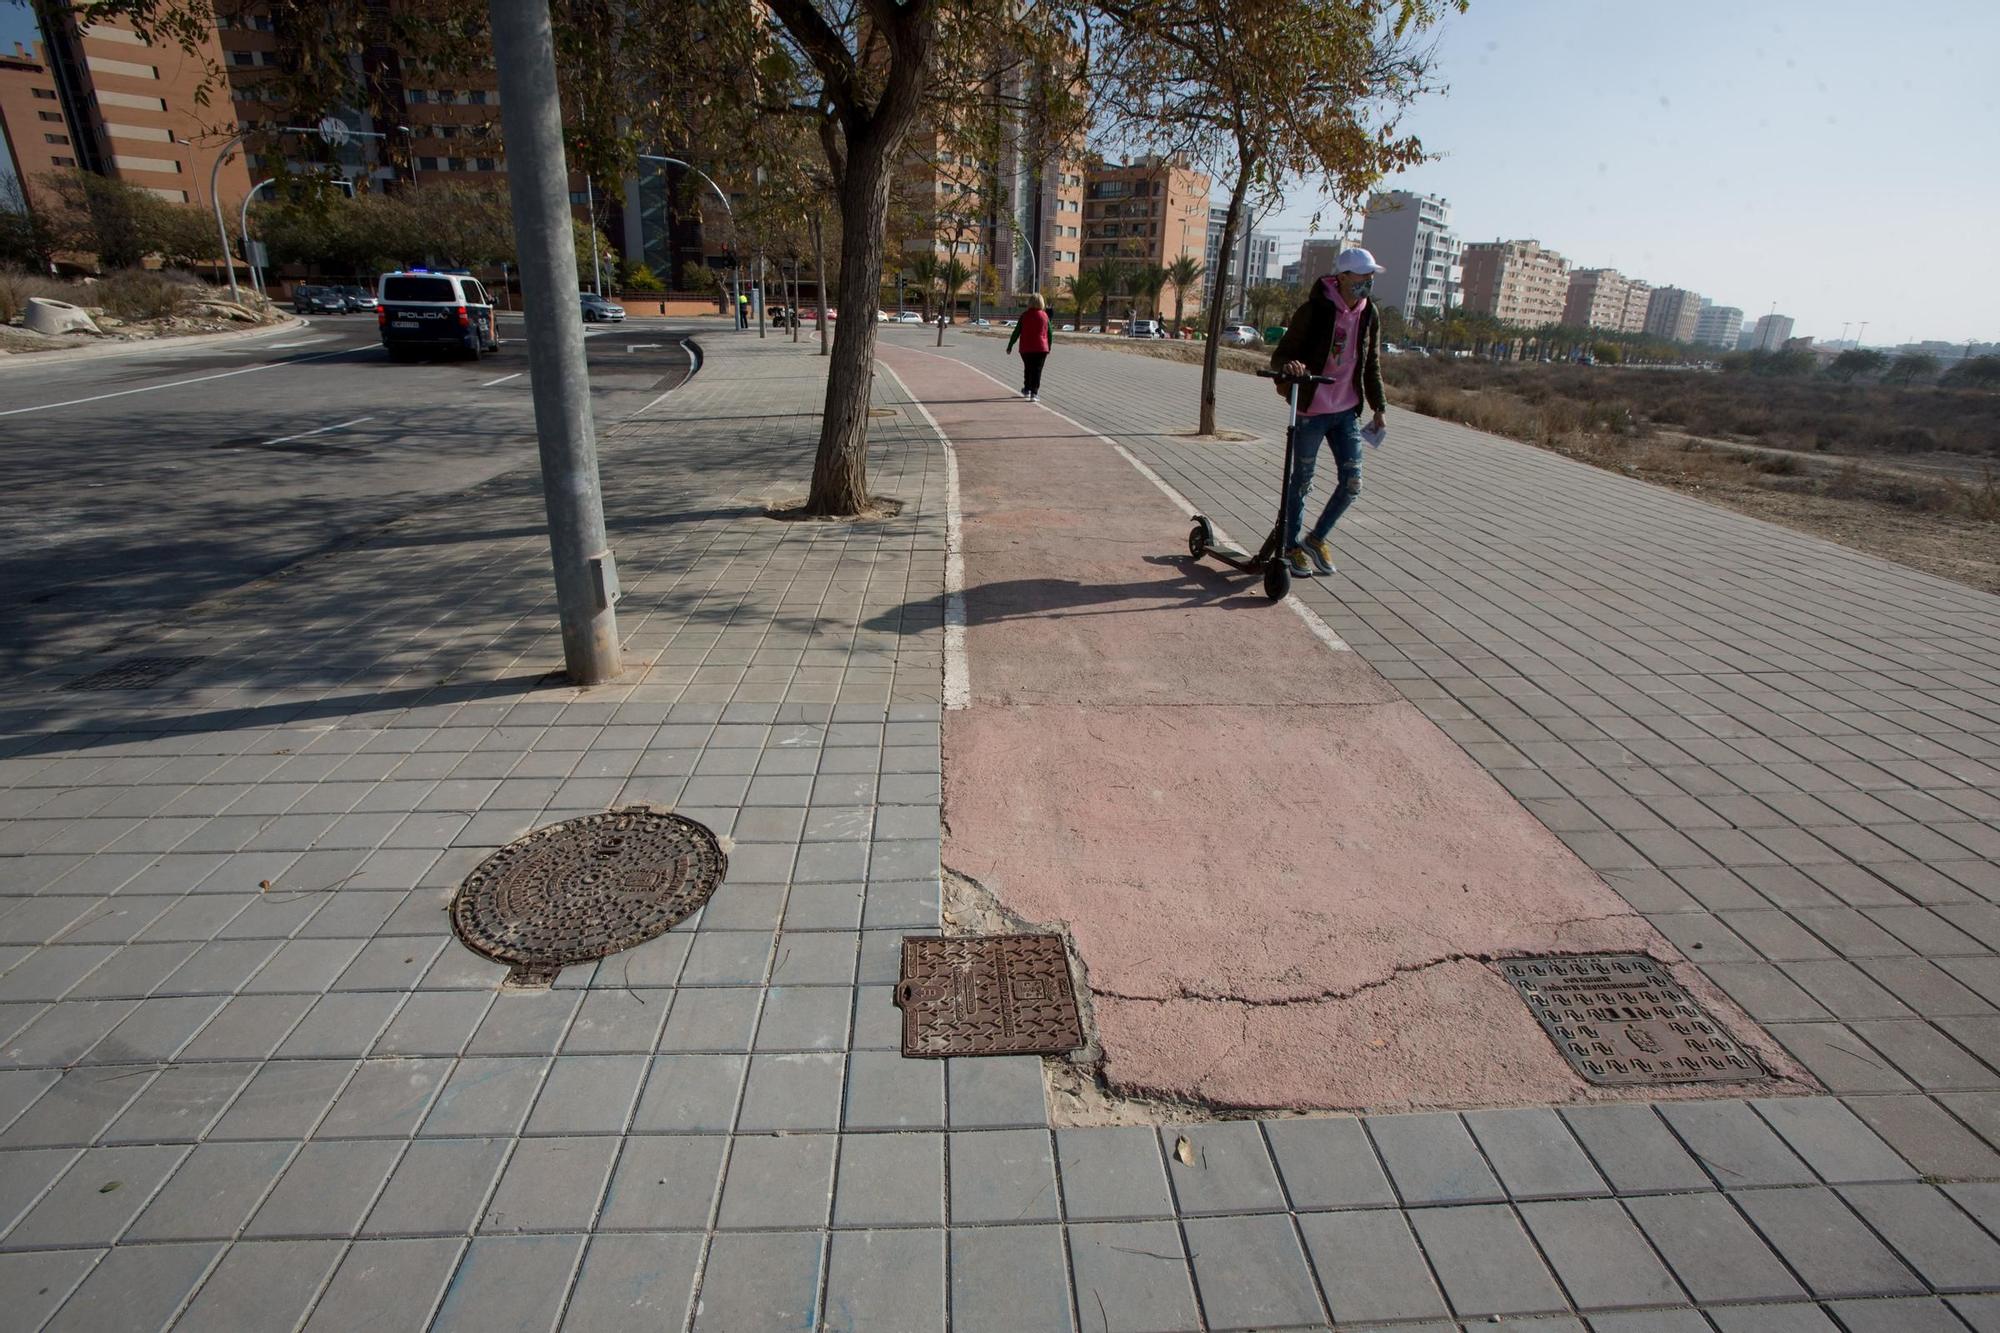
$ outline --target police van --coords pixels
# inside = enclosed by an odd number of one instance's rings
[[[385,349],[393,360],[408,360],[427,353],[444,352],[469,355],[474,359],[501,346],[491,298],[478,280],[466,273],[448,273],[416,268],[381,275],[378,287],[377,322]]]

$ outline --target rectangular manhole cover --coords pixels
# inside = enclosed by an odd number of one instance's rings
[[[180,657],[137,657],[127,659],[71,681],[61,688],[73,691],[125,690],[151,688],[206,659],[196,656]]]
[[[1084,1045],[1064,942],[1055,934],[958,937],[910,936],[903,940],[902,974],[894,999],[903,1012],[902,1054],[907,1057],[930,1057],[1062,1053]]]
[[[1602,1085],[1753,1081],[1770,1077],[1756,1057],[1738,1045],[1658,963],[1643,955],[1580,955],[1510,959],[1499,965],[1566,1059],[1589,1082]]]

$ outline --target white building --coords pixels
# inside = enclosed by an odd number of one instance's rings
[[[1361,241],[1385,270],[1374,282],[1375,298],[1407,315],[1421,311],[1440,311],[1460,305],[1460,241],[1450,229],[1448,200],[1398,190],[1378,193],[1370,199]]]
[[[1247,234],[1239,232],[1235,251],[1228,266],[1228,286],[1225,294],[1226,308],[1240,314],[1244,305],[1244,273],[1248,274],[1248,287],[1278,280],[1281,272],[1278,237],[1250,230]],[[1226,206],[1210,206],[1204,262],[1208,280],[1212,285],[1222,270],[1220,248],[1228,211]],[[1244,219],[1239,219],[1239,227],[1244,226]]]
[[[1794,321],[1792,317],[1770,314],[1757,319],[1749,337],[1748,350],[1781,351],[1793,335]]]
[[[1743,312],[1740,308],[1720,306],[1704,299],[1699,312],[1693,340],[1696,344],[1730,350],[1736,347],[1742,328]]]

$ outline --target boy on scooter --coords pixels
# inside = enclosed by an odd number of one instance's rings
[[[1373,276],[1384,271],[1367,249],[1353,248],[1339,253],[1333,273],[1321,279],[1294,315],[1271,357],[1271,369],[1288,377],[1322,374],[1336,378],[1334,383],[1317,385],[1299,418],[1294,453],[1292,488],[1284,500],[1284,557],[1296,577],[1335,573],[1327,536],[1361,490],[1361,439],[1359,417],[1364,398],[1374,414],[1368,428],[1372,438],[1385,430],[1385,405],[1379,362],[1379,316],[1370,298]],[[1331,444],[1339,481],[1311,532],[1301,540],[1304,505],[1313,479],[1320,442]],[[1276,383],[1281,398],[1289,394],[1282,379]]]

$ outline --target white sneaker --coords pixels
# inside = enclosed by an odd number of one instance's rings
[[[1038,392],[1032,392],[1028,394],[1028,400],[1032,402],[1039,402],[1039,396]]]
[[[1034,395],[1025,389],[1021,391],[1021,398],[1025,401],[1032,401],[1034,396]]]

